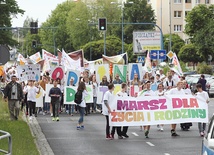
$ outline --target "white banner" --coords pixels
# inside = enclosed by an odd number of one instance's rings
[[[46,84],[45,98],[45,102],[46,102],[50,103],[51,99],[49,96],[49,92],[50,90],[53,86],[53,84]]]
[[[17,67],[17,71],[19,80],[21,81],[32,80],[39,81],[40,79],[40,65],[38,64],[30,64],[28,65],[21,65]]]
[[[36,107],[43,107],[43,95],[44,91],[41,86],[40,91],[36,96]]]
[[[189,95],[183,96],[185,95],[167,95],[165,96],[146,96],[134,98],[135,97],[120,97],[116,96],[109,101],[111,109],[111,113],[109,118],[111,126],[134,126],[147,125],[168,124],[172,124],[190,122],[203,122],[208,123],[208,106],[204,98],[196,98],[195,96]]]

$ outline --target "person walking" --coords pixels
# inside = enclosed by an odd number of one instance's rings
[[[51,97],[51,102],[52,106],[53,116],[52,121],[59,121],[59,111],[60,105],[61,89],[56,85],[58,85],[58,81],[55,79],[54,78],[53,83],[54,87],[51,88],[49,92],[49,96]]]
[[[204,99],[206,103],[204,104],[208,104],[210,100],[208,93],[205,91],[203,91],[202,83],[201,85],[200,83],[196,85],[196,88],[198,92],[197,91],[196,96],[199,97],[199,96],[203,98],[204,98]],[[206,123],[203,123],[199,122],[198,125],[199,132],[201,137],[204,137],[205,135]]]
[[[34,82],[31,80],[28,81],[28,87],[27,85],[24,89],[24,93],[26,94],[27,92],[27,100],[29,108],[29,111],[30,115],[29,120],[32,120],[33,117],[31,116],[35,116],[36,110],[36,94],[40,92],[40,88],[38,83],[37,82],[35,86],[34,87]]]
[[[23,93],[22,86],[17,82],[16,81],[17,79],[15,75],[11,76],[11,78],[12,81],[6,85],[4,92],[4,98],[6,102],[8,99],[8,106],[10,115],[10,119],[13,120],[18,120],[20,105],[20,101],[24,98]]]
[[[77,91],[81,91],[82,93],[82,99],[81,103],[77,105],[80,115],[80,117],[78,121],[77,128],[77,130],[84,129],[84,123],[83,125],[84,119],[84,113],[86,105],[85,99],[88,95],[88,93],[86,89],[86,86],[84,82],[80,82],[78,87],[77,90]]]
[[[103,99],[104,103],[102,114],[106,117],[106,138],[107,140],[111,140],[114,139],[110,133],[109,119],[109,115],[111,112],[111,110],[110,105],[113,104],[111,101],[113,97],[114,85],[115,84],[111,83],[108,86],[108,90],[109,91],[105,92],[104,97]]]

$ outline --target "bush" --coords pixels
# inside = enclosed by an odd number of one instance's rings
[[[200,63],[198,63],[197,68],[197,73],[200,74],[211,74],[212,75],[213,74],[213,70],[211,65],[208,65],[204,62]]]

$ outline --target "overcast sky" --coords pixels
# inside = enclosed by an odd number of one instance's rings
[[[25,19],[28,15],[31,19],[31,16],[34,20],[38,19],[39,23],[38,22],[39,27],[43,21],[44,23],[48,17],[51,13],[51,11],[55,9],[58,3],[59,4],[67,0],[16,0],[18,4],[21,9],[25,10],[25,11],[24,15],[18,15],[17,18],[13,18],[12,21],[12,26],[15,27],[22,27]]]

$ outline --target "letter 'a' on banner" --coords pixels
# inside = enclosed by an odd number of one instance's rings
[[[143,75],[141,74],[143,73],[142,64],[138,63],[130,63],[129,65],[128,63],[129,73],[129,81],[131,82],[134,78],[134,74],[138,74],[139,81],[140,80],[141,80]]]

